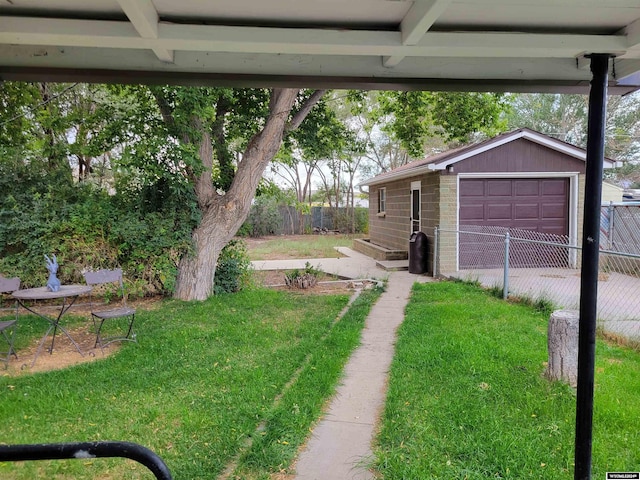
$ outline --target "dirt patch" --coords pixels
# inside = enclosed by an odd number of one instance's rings
[[[335,294],[352,294],[355,289],[361,286],[354,286],[354,283],[323,272],[318,278],[318,283],[312,287],[304,289],[292,288],[286,286],[285,281],[285,275],[292,272],[294,270],[257,270],[252,273],[252,281],[257,285],[280,290],[285,290],[302,295]],[[297,242],[304,242],[315,237],[312,235],[280,235],[278,236],[256,237],[241,238],[246,244],[249,251],[259,248],[264,244],[275,240],[273,239]],[[275,251],[271,253],[262,254],[263,260],[277,260],[295,258],[279,252]]]
[[[291,235],[274,235],[259,237],[241,237],[241,240],[244,241],[249,249],[253,247],[260,246],[265,243],[275,240],[280,240],[303,241],[301,242],[307,241],[311,238],[318,236],[319,235],[303,234],[293,234]],[[330,235],[334,235],[333,233]]]
[[[287,252],[283,252],[281,248],[275,248],[273,252],[264,252],[264,244],[275,241],[280,245],[289,242],[296,244],[302,244],[309,245],[325,234],[321,235],[317,234],[307,234],[305,235],[279,235],[260,237],[242,237],[241,239],[246,245],[250,253],[253,250],[260,250],[259,260],[275,260],[301,258],[295,248]],[[320,255],[319,251],[314,253],[313,250],[307,252],[308,258],[315,258]],[[343,255],[334,250],[330,256],[336,258],[342,257]],[[345,236],[341,234],[329,233],[325,236]]]
[[[118,351],[120,347],[116,342],[107,346],[101,351],[100,347],[94,348],[96,337],[94,333],[89,332],[89,324],[67,330],[69,334],[78,345],[83,354],[78,351],[65,334],[60,331],[56,334],[53,352],[49,351],[52,339],[51,335],[47,338],[34,364],[34,358],[42,338],[34,339],[33,344],[26,348],[17,351],[17,359],[12,356],[6,370],[1,373],[13,376],[62,369],[74,365],[98,360],[109,356]]]
[[[62,369],[76,364],[90,362],[106,358],[120,350],[120,344],[116,342],[109,345],[102,349],[95,347],[96,336],[92,329],[93,324],[90,318],[90,307],[87,303],[73,306],[70,311],[72,315],[85,317],[87,322],[82,325],[66,329],[71,337],[79,345],[82,355],[65,334],[59,331],[56,335],[53,352],[49,351],[52,339],[51,334],[44,343],[34,364],[34,358],[43,337],[35,338],[29,347],[16,351],[18,358],[12,355],[5,371],[0,365],[0,375],[16,376],[33,373]],[[161,298],[149,298],[127,302],[138,310],[152,310],[159,307]]]
[[[342,294],[346,294],[350,295],[355,290],[355,285],[353,281],[342,280],[335,276],[323,273],[318,278],[318,283],[312,287],[305,289],[292,288],[285,285],[285,274],[291,271],[283,270],[263,270],[253,272],[253,281],[258,285],[279,290],[283,290],[302,295]]]

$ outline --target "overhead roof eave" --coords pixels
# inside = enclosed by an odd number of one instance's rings
[[[640,4],[635,0],[609,0],[603,3],[590,0],[392,0],[269,0],[219,0],[210,3],[199,0],[93,0],[87,3],[76,0],[15,0],[0,3],[0,79],[8,80],[137,83],[261,87],[385,89],[518,92],[587,93],[591,76],[588,54],[599,53],[611,55],[609,94],[627,94],[640,86]]]
[[[210,73],[138,70],[87,69],[50,67],[9,67],[0,65],[0,81],[53,82],[68,82],[134,84],[200,86],[247,88],[290,88],[379,90],[487,92],[588,94],[590,82],[584,81],[477,79],[446,79],[434,78],[331,76],[277,75],[234,73]],[[636,85],[623,85],[611,80],[608,92],[613,95],[625,95],[640,89]]]

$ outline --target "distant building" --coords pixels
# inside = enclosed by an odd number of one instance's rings
[[[602,203],[607,204],[611,202],[616,203],[622,202],[623,200],[624,189],[608,182],[604,181],[602,185]]]

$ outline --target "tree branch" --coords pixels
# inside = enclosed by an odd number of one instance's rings
[[[297,129],[307,116],[311,110],[325,94],[328,90],[316,90],[303,104],[299,110],[295,113],[291,121],[285,126],[285,131],[291,131]]]
[[[166,125],[171,127],[175,126],[175,121],[172,110],[169,106],[166,99],[164,95],[162,95],[155,89],[150,89],[151,92],[155,99],[158,106],[163,119]]]

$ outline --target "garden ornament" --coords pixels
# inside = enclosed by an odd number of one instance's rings
[[[49,291],[55,292],[59,291],[61,284],[60,280],[56,276],[58,265],[57,260],[55,254],[51,257],[53,257],[53,261],[46,255],[44,255],[47,263],[47,268],[49,272],[49,277],[47,283],[47,287]]]

